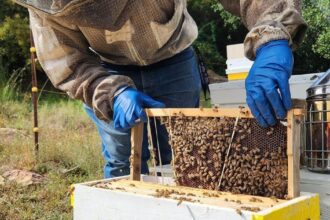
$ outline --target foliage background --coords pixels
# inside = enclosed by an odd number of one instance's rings
[[[0,92],[2,92],[2,96],[17,98],[21,89],[26,90],[30,87],[29,81],[30,77],[28,65],[29,65],[29,43],[28,12],[23,8],[14,4],[9,0],[2,0],[0,3]],[[225,11],[217,0],[188,0],[189,4],[189,11],[195,19],[199,27],[199,37],[195,44],[201,51],[209,68],[221,75],[225,75],[226,45],[244,42],[243,41],[247,32],[246,28],[241,24],[240,18],[235,17]],[[302,46],[295,53],[295,74],[299,74],[326,71],[330,66],[330,0],[303,0],[303,15],[310,27],[304,42]],[[42,83],[47,79],[39,70],[39,78]],[[15,88],[15,92],[8,93],[8,84],[10,89]]]
[[[226,55],[226,51],[225,46],[229,44],[242,43],[248,30],[242,24],[239,18],[233,16],[224,10],[217,0],[190,0],[189,9],[199,26],[200,32],[199,38],[196,43],[201,49],[205,57],[207,57],[207,66],[222,75],[224,75]],[[302,0],[303,4],[303,16],[308,24],[309,28],[304,42],[301,46],[295,53],[295,70],[294,74],[302,74],[326,71],[330,66],[330,0]]]

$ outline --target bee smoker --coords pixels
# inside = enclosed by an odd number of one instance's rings
[[[307,89],[307,108],[306,131],[306,140],[305,153],[304,151],[306,165],[309,170],[314,172],[325,173],[330,173],[330,68],[326,73],[319,78],[311,87]]]

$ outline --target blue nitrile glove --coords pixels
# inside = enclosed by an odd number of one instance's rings
[[[139,119],[143,122],[147,122],[147,117],[145,112],[144,112],[143,108],[163,108],[166,106],[162,103],[154,100],[150,97],[143,93],[136,90],[132,88],[128,87],[122,92],[114,98],[113,106],[114,116],[113,114],[114,127],[117,129],[128,129],[132,127],[137,124],[137,120]]]
[[[250,108],[252,113],[262,127],[268,127],[276,124],[276,118],[284,119],[288,110],[290,109],[292,105],[289,83],[289,79],[292,73],[294,61],[292,51],[287,40],[276,40],[263,45],[257,50],[256,59],[254,64],[245,82],[247,98],[247,103]]]

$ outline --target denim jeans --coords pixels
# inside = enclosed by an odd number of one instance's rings
[[[134,82],[138,90],[165,104],[167,108],[181,108],[198,107],[201,87],[199,71],[193,48],[189,48],[171,58],[149,66],[140,67],[136,66],[124,66],[109,64],[103,64],[111,75],[124,75],[130,77]],[[104,177],[109,178],[128,175],[130,171],[129,167],[130,147],[130,130],[125,131],[114,129],[113,122],[107,123],[97,118],[92,109],[84,105],[85,110],[97,127],[102,143],[102,153],[106,162],[104,169]],[[168,135],[164,126],[157,121],[157,130],[162,164],[170,164],[172,153],[168,141]],[[142,166],[141,172],[145,174],[148,173],[147,161],[149,160],[150,154],[148,147],[147,126],[145,126],[142,153]],[[152,129],[152,134],[154,142],[156,148],[156,137],[154,129]],[[155,128],[155,126],[150,127]]]

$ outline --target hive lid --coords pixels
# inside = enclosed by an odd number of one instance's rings
[[[316,81],[307,89],[307,98],[309,98],[320,95],[326,95],[330,94],[330,69],[326,72]]]

